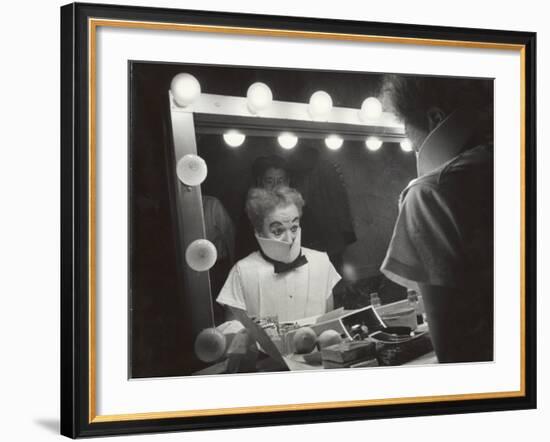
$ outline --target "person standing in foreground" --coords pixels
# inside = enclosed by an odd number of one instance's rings
[[[398,217],[381,271],[394,282],[419,291],[423,297],[434,348],[439,362],[465,362],[493,360],[493,127],[493,81],[485,80],[387,75],[384,82],[383,98],[405,125],[405,130],[417,155],[418,178],[411,181],[400,196]]]

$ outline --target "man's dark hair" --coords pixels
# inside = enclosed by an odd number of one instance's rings
[[[479,110],[485,110],[492,109],[493,101],[493,81],[489,79],[475,79],[444,77],[417,76],[386,74],[382,83],[382,95],[384,103],[389,103],[390,110],[399,118],[405,122],[410,123],[422,128],[426,128],[427,123],[425,116],[431,108],[436,107],[448,114],[457,109],[463,107]]]
[[[263,177],[267,170],[271,169],[271,168],[284,170],[290,179],[290,170],[287,161],[283,158],[277,155],[261,156],[255,160],[252,166],[252,176],[255,183]]]

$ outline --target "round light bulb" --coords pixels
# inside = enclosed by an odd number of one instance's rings
[[[332,108],[333,104],[331,96],[326,92],[321,90],[317,91],[311,95],[308,108],[310,115],[313,119],[321,119],[327,116],[330,112]]]
[[[207,175],[207,166],[205,161],[200,156],[192,154],[187,154],[178,161],[176,169],[177,176],[182,183],[188,186],[198,186],[204,181]]]
[[[185,73],[178,74],[172,79],[170,89],[172,93],[174,100],[178,106],[185,107],[193,103],[201,94],[201,87],[199,82],[192,74]]]
[[[271,103],[273,99],[273,95],[271,89],[264,83],[260,82],[256,82],[249,87],[247,91],[247,104],[249,109],[251,113],[256,114],[261,111],[267,108]]]
[[[400,146],[403,151],[406,152],[411,152],[413,149],[412,142],[407,138],[406,138],[400,142]]]
[[[368,137],[366,140],[366,144],[367,148],[371,151],[375,151],[379,149],[382,145],[382,141],[379,138],[375,137]]]
[[[232,130],[223,134],[223,138],[227,145],[231,147],[238,147],[242,145],[246,138],[247,137],[243,134],[237,131]]]
[[[226,337],[219,331],[214,328],[207,328],[200,332],[195,339],[194,348],[195,353],[198,359],[206,363],[211,363],[221,358],[225,353],[227,344]]]
[[[288,150],[293,148],[296,146],[298,139],[296,136],[290,133],[282,133],[278,138],[278,142],[281,147]]]
[[[382,114],[382,104],[377,98],[373,97],[369,97],[363,101],[359,115],[361,120],[364,121],[371,120],[375,120],[379,118]]]
[[[343,144],[343,139],[340,137],[336,135],[331,135],[326,138],[325,139],[325,143],[327,147],[331,150],[337,150],[341,148]]]
[[[185,257],[187,264],[194,270],[198,272],[202,272],[210,269],[215,263],[217,259],[217,252],[215,246],[209,241],[205,239],[198,239],[189,244],[186,250]]]

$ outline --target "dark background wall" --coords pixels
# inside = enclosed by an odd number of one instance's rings
[[[130,364],[132,377],[166,376],[188,374],[200,366],[193,355],[188,313],[182,281],[182,263],[178,261],[174,198],[170,185],[174,164],[169,124],[168,93],[171,79],[179,72],[189,72],[199,80],[204,93],[244,96],[249,85],[256,81],[263,81],[272,89],[275,100],[308,102],[311,93],[321,89],[329,92],[335,106],[358,108],[366,97],[377,94],[381,75],[344,72],[307,71],[134,62],[130,66],[130,208],[130,276]],[[202,188],[204,193],[218,197],[236,223],[241,212],[245,193],[251,181],[250,166],[255,157],[270,152],[293,156],[298,160],[304,151],[315,150],[315,161],[326,161],[338,164],[345,180],[357,242],[347,247],[344,260],[353,265],[361,278],[376,276],[387,246],[397,212],[398,194],[415,175],[414,155],[402,152],[397,144],[387,143],[377,152],[369,152],[361,141],[346,141],[339,151],[333,152],[325,148],[322,140],[301,140],[292,152],[286,153],[277,147],[275,138],[251,137],[238,149],[229,149],[219,135],[198,135],[197,140],[199,153],[208,162],[209,174]]]
[[[320,163],[336,165],[343,176],[354,228],[358,240],[347,247],[343,261],[353,266],[359,277],[364,278],[378,274],[378,269],[385,254],[397,212],[397,204],[399,193],[415,175],[415,167],[414,153],[404,153],[397,143],[385,143],[379,151],[373,152],[367,150],[363,141],[346,141],[339,151],[332,151],[326,148],[323,139],[301,139],[293,150],[287,151],[278,147],[275,133],[273,137],[248,137],[239,148],[228,148],[220,135],[197,135],[198,154],[208,163],[208,176],[202,186],[203,193],[217,197],[221,201],[236,224],[243,215],[243,208],[246,192],[253,183],[251,171],[254,160],[260,156],[275,154],[286,159],[292,170],[293,181],[299,189],[300,177],[307,174]],[[331,209],[330,203],[325,208],[328,213]]]

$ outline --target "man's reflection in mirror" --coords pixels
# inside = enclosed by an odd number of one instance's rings
[[[321,158],[317,149],[309,147],[304,147],[287,159],[277,155],[261,156],[255,160],[252,166],[252,186],[270,190],[278,186],[292,186],[301,192],[307,202],[303,210],[302,225],[304,229],[303,245],[309,248],[327,253],[331,262],[338,271],[342,272],[343,254],[346,247],[356,240],[348,197],[342,173],[336,164]],[[253,234],[253,229],[244,210],[238,224],[236,236],[236,255],[238,259],[246,256],[258,247]]]
[[[302,247],[301,239],[302,231],[300,223],[305,201],[297,190],[284,186],[277,186],[272,189],[258,188],[250,189],[247,196],[246,209],[257,242],[256,249],[234,265],[217,299],[218,304],[246,311],[248,316],[258,318],[276,317],[278,321],[286,322],[321,315],[333,309],[332,289],[341,278],[330,262],[326,253]]]
[[[217,198],[207,195],[202,195],[202,201],[206,238],[216,246],[217,258],[215,265],[209,270],[210,284],[213,299],[221,289],[228,273],[235,261],[235,230],[233,222],[224,206]],[[214,311],[215,321],[218,322],[223,319],[223,309],[214,304]]]

